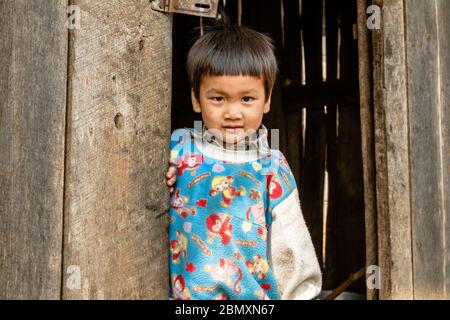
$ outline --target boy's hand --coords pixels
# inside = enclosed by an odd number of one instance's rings
[[[170,166],[166,174],[166,185],[170,187],[169,192],[172,193],[174,189],[172,186],[176,181],[176,174],[175,176],[176,169],[174,166]]]

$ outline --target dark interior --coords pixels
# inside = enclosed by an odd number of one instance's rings
[[[280,130],[280,149],[287,158],[297,180],[303,213],[312,237],[323,273],[323,290],[332,290],[365,265],[364,199],[360,125],[358,78],[358,56],[356,32],[356,0],[265,0],[243,0],[220,0],[233,24],[240,21],[245,25],[270,35],[275,41],[280,70],[273,93],[271,111],[264,118],[263,122],[269,130],[273,128]],[[194,39],[198,35],[200,23],[207,26],[212,20],[176,13],[173,19],[173,70],[172,129],[183,127],[193,127],[193,120],[201,120],[201,116],[192,111],[189,85],[185,70],[186,55]],[[363,276],[346,290],[365,296],[365,285]]]

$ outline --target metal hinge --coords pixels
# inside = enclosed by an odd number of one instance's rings
[[[218,4],[219,0],[152,0],[151,5],[152,9],[159,11],[166,12],[172,12],[192,15],[215,18],[217,16]]]

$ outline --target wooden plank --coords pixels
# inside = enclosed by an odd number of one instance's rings
[[[280,69],[282,76],[283,86],[288,82],[301,86],[302,55],[301,44],[299,3],[296,1],[283,1],[283,6],[284,18],[282,22],[284,27],[284,46],[282,49],[282,59]],[[302,189],[300,178],[300,169],[303,165],[303,154],[302,113],[300,109],[293,114],[286,115],[287,112],[285,92],[283,90],[283,106],[284,116],[286,120],[287,142],[287,152],[286,157],[299,186],[299,190]]]
[[[337,148],[337,100],[327,104],[326,127],[327,160],[326,158],[328,180],[328,202],[326,223],[325,256],[325,268],[323,276],[323,285],[324,289],[332,290],[340,285],[337,283],[335,274],[336,268],[336,256],[335,243],[334,239],[339,235],[339,231],[335,227],[337,223],[335,212],[336,186],[337,162],[336,158]],[[337,76],[338,46],[338,2],[334,0],[327,0],[325,3],[326,27],[326,54],[327,58],[326,65],[326,85],[333,87],[340,85]],[[330,97],[334,99],[334,94]]]
[[[351,274],[356,272],[365,266],[365,251],[363,181],[361,150],[361,137],[359,108],[344,108],[338,107],[338,143],[336,153],[337,168],[336,179],[335,210],[336,222],[335,226],[337,235],[335,239],[336,261],[335,281],[340,284],[346,280]],[[358,98],[358,57],[357,42],[353,34],[353,27],[356,23],[356,0],[348,1],[338,1],[339,8],[341,39],[339,62],[340,62],[340,79],[351,87],[356,88],[356,98]],[[347,290],[355,292],[365,292],[365,283],[362,279],[354,284]]]
[[[324,107],[316,110],[307,110],[305,137],[305,152],[301,180],[304,187],[300,194],[305,221],[311,234],[312,239],[320,265],[322,266],[322,255],[323,201],[324,183],[326,134],[325,127],[325,118]],[[322,81],[322,54],[321,50],[322,34],[322,2],[317,1],[313,2],[302,2],[302,25],[304,40],[306,83],[314,85]]]
[[[64,225],[64,246],[63,299],[166,299],[168,292],[168,251],[167,226],[168,194],[164,181],[164,173],[167,168],[170,128],[171,64],[172,49],[171,30],[171,16],[151,10],[148,0],[130,0],[100,1],[77,0],[73,2],[82,10],[81,28],[71,34],[69,81],[68,125]],[[80,287],[66,286],[72,275],[67,272],[70,266],[78,268],[80,276]]]
[[[359,62],[358,68],[359,74],[360,108],[361,130],[361,144],[363,165],[365,221],[366,267],[377,264],[378,247],[377,246],[377,232],[376,223],[377,219],[376,212],[376,197],[375,193],[376,189],[375,174],[374,133],[373,82],[373,71],[371,57],[370,53],[372,49],[369,36],[369,31],[366,24],[367,18],[366,11],[369,4],[367,0],[357,0],[357,7],[358,52]],[[368,300],[376,300],[378,296],[378,292],[376,289],[367,287],[366,295]]]
[[[445,224],[443,228],[446,242],[444,244],[445,250],[444,255],[446,269],[443,271],[446,273],[445,288],[445,294],[444,299],[450,299],[450,256],[449,252],[450,248],[450,237],[448,233],[450,229],[450,109],[450,68],[449,64],[450,58],[450,2],[443,0],[437,1],[438,25],[439,40],[440,84],[440,99],[441,135],[442,139],[441,144],[441,154],[443,174],[443,179],[442,183],[443,189],[443,212],[445,216]]]
[[[336,228],[337,224],[336,208],[336,189],[337,167],[337,136],[336,132],[337,128],[337,116],[336,107],[327,107],[326,124],[327,161],[328,193],[327,213],[325,230],[326,234],[325,245],[325,264],[323,278],[323,287],[327,290],[332,290],[336,288],[341,284],[336,281],[337,257],[336,244],[335,239],[339,237],[340,231]]]
[[[405,4],[407,27],[406,35],[407,43],[408,98],[409,110],[409,129],[411,181],[412,237],[413,245],[413,265],[414,299],[444,299],[446,278],[445,269],[445,231],[443,227],[445,219],[442,204],[443,187],[441,183],[442,175],[441,143],[440,139],[439,62],[437,23],[437,8],[435,0],[409,0]]]
[[[29,1],[2,1],[0,7],[0,128],[0,299],[60,299],[63,194],[66,87],[67,56],[66,1],[47,1],[43,0]]]
[[[373,29],[374,83],[375,117],[374,121],[375,131],[376,181],[377,187],[376,194],[377,200],[379,264],[381,277],[381,284],[379,294],[380,299],[413,299],[412,262],[410,201],[408,128],[408,109],[406,81],[405,28],[403,0],[395,0],[387,2],[377,0],[372,3],[382,8],[382,30]]]
[[[339,108],[338,146],[336,152],[336,162],[337,170],[335,184],[336,184],[335,201],[335,223],[333,227],[335,228],[334,247],[336,252],[335,269],[335,281],[339,284],[343,282],[353,273],[365,266],[365,236],[363,186],[361,150],[361,136],[359,122],[359,110],[355,108],[347,108],[343,109]],[[348,291],[365,293],[365,282],[362,277],[361,280],[352,284]]]
[[[358,104],[358,88],[353,84],[349,84],[349,82],[341,80],[337,80],[333,82],[321,82],[311,85],[310,84],[299,86],[292,84],[283,88],[285,100],[285,108],[288,112],[297,109],[299,105],[303,106],[307,105],[320,106],[326,105],[329,106],[338,104],[343,105]]]

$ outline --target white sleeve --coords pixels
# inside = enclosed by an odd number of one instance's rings
[[[320,268],[310,235],[304,220],[301,210],[297,187],[289,196],[273,208],[272,213],[272,222],[269,229],[268,240],[268,252],[269,262],[271,266],[278,284],[283,300],[306,300],[315,298],[320,293],[322,284],[322,277]]]

